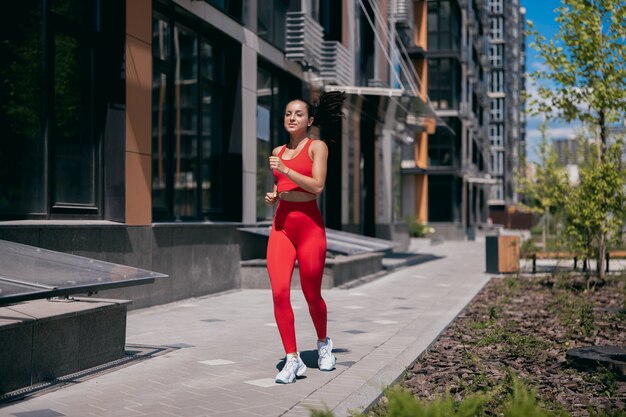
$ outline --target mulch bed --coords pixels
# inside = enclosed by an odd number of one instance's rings
[[[567,349],[597,345],[626,346],[626,275],[612,276],[601,282],[594,282],[596,288],[588,290],[582,277],[523,276],[493,278],[408,372],[401,385],[411,390],[417,398],[431,400],[447,391],[458,401],[472,393],[484,391],[496,392],[513,372],[535,390],[540,403],[547,409],[568,411],[573,416],[590,416],[590,409],[607,411],[626,410],[626,379],[619,373],[607,368],[593,371],[575,368],[566,358]],[[495,411],[508,394],[502,390],[500,397],[496,394],[491,405]]]

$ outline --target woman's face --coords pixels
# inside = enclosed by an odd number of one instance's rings
[[[309,117],[306,103],[296,100],[289,103],[288,104],[285,110],[284,119],[284,128],[290,135],[308,131],[307,130],[314,118]]]

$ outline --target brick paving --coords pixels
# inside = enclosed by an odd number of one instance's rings
[[[166,353],[120,367],[88,379],[18,401],[0,406],[0,416],[21,417],[116,417],[285,416],[289,417],[310,416],[310,408],[331,409],[336,417],[346,416],[369,405],[379,397],[383,388],[400,378],[406,368],[426,349],[491,277],[485,273],[484,239],[469,242],[444,242],[433,246],[423,240],[413,240],[411,250],[436,255],[439,259],[395,270],[373,281],[347,289],[335,288],[323,292],[329,308],[329,334],[333,339],[337,365],[335,371],[323,372],[317,369],[316,337],[302,293],[297,289],[292,291],[297,337],[302,358],[309,368],[303,377],[288,385],[275,384],[274,377],[283,363],[282,345],[274,321],[270,290],[248,290],[234,291],[128,312],[127,344],[171,347]]]

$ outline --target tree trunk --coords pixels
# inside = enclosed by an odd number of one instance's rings
[[[548,214],[548,212],[544,212],[543,220],[542,235],[542,240],[543,252],[547,252],[546,243],[546,237],[547,223],[546,219]]]
[[[600,109],[598,117],[599,117],[598,122],[599,122],[600,134],[601,146],[599,150],[599,160],[603,162],[606,153],[607,147],[607,130],[605,113],[604,109]]]
[[[597,275],[600,280],[605,279],[605,273],[604,262],[606,254],[606,233],[602,232],[600,236],[598,248],[597,271]]]

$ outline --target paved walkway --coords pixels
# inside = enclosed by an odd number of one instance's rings
[[[157,417],[236,416],[310,416],[310,408],[330,408],[336,417],[346,416],[369,405],[379,397],[383,388],[400,378],[406,368],[426,349],[484,285],[490,277],[485,272],[484,239],[473,242],[446,242],[435,245],[423,240],[413,240],[411,250],[440,256],[436,260],[396,270],[371,282],[347,289],[336,288],[323,292],[329,308],[329,333],[334,341],[338,367],[330,373],[317,370],[314,330],[301,291],[292,291],[298,342],[302,357],[309,368],[304,376],[291,385],[276,385],[273,378],[282,364],[282,347],[274,321],[270,290],[250,290],[236,291],[128,312],[127,344],[177,347],[164,354],[140,361],[59,389],[0,407],[0,416],[32,417],[143,416]]]

